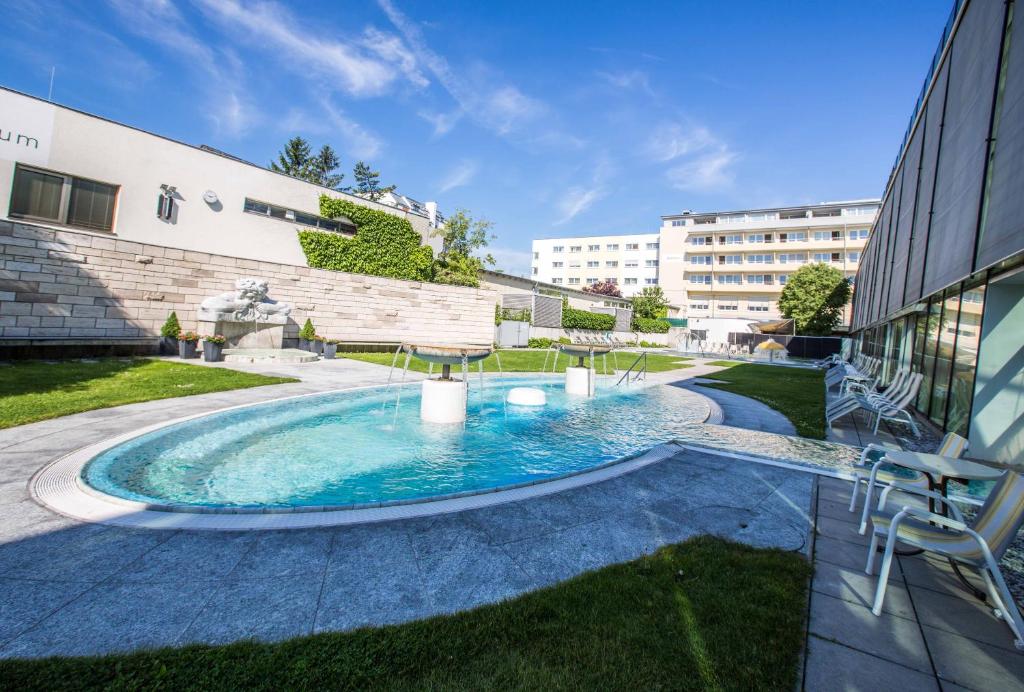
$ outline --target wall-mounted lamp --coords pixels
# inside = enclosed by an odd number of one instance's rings
[[[161,193],[158,198],[157,217],[166,221],[171,221],[174,210],[174,196],[177,189],[173,186],[161,184]]]
[[[203,199],[207,204],[212,205],[216,204],[220,200],[215,192],[211,190],[208,190],[203,193]]]

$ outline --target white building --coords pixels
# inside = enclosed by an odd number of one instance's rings
[[[40,225],[108,233],[120,239],[241,258],[304,265],[306,261],[297,238],[297,229],[317,229],[349,235],[356,230],[347,219],[326,219],[319,216],[319,196],[325,194],[407,218],[426,243],[437,249],[441,240],[429,237],[438,217],[436,209],[390,206],[321,187],[241,160],[208,147],[193,146],[0,87],[0,219],[22,220]]]
[[[698,329],[748,331],[745,326],[751,322],[779,319],[778,299],[790,274],[808,263],[823,262],[842,270],[845,276],[853,279],[859,266],[861,255],[879,208],[879,199],[865,199],[789,207],[704,213],[685,212],[662,217],[660,284],[671,301],[685,306],[690,328]],[[850,324],[848,310],[843,323]]]
[[[590,236],[534,240],[532,246],[533,253],[531,278],[541,282],[581,289],[598,282],[611,282],[617,284],[623,296],[628,297],[639,292],[646,286],[659,285],[659,233],[609,236]]]

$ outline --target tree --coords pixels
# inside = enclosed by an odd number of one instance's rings
[[[458,209],[454,214],[447,218],[444,225],[433,232],[431,237],[441,237],[442,247],[437,259],[435,269],[435,280],[442,283],[470,286],[479,286],[478,274],[481,270],[496,263],[491,254],[485,254],[481,257],[476,256],[479,251],[488,246],[490,241],[496,238],[490,232],[494,223],[485,219],[473,219],[466,210]]]
[[[643,289],[641,293],[633,296],[632,300],[633,318],[654,319],[665,317],[667,313],[668,301],[664,294],[663,289],[659,286],[648,286]]]
[[[323,145],[318,153],[313,155],[309,144],[303,137],[297,136],[290,139],[278,156],[278,161],[270,163],[270,169],[298,178],[333,189],[338,189],[345,175],[334,173],[340,166],[340,160],[330,145]]]
[[[841,320],[843,307],[848,303],[851,293],[850,283],[840,270],[821,263],[813,263],[802,267],[790,276],[779,298],[779,307],[784,317],[795,320],[797,333],[805,335],[825,336],[831,334]]]
[[[379,171],[373,171],[367,163],[360,161],[355,164],[353,171],[353,178],[356,183],[352,191],[373,201],[378,200],[386,194],[395,190],[396,186],[393,185],[384,187],[380,187],[380,175]]]
[[[615,283],[610,281],[604,282],[598,281],[582,289],[584,292],[612,297],[622,297],[621,291]]]

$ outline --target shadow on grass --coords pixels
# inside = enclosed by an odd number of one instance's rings
[[[825,439],[825,392],[823,371],[815,369],[744,363],[730,366],[726,369],[709,374],[704,377],[718,382],[705,385],[752,398],[765,404],[786,416],[793,424],[800,436],[816,439]]]

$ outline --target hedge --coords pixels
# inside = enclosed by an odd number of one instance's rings
[[[567,329],[579,329],[609,331],[613,329],[615,324],[615,316],[607,314],[597,313],[577,309],[566,306],[563,306],[561,327]]]
[[[322,195],[320,199],[320,214],[327,218],[347,217],[356,225],[358,232],[351,238],[329,232],[303,230],[298,232],[300,244],[305,254],[309,267],[407,280],[431,281],[433,277],[433,252],[429,246],[421,246],[421,238],[408,221],[388,213],[358,205],[351,202]]]
[[[633,317],[631,324],[631,328],[633,332],[652,333],[667,333],[671,326],[668,322],[661,319],[656,319]]]

